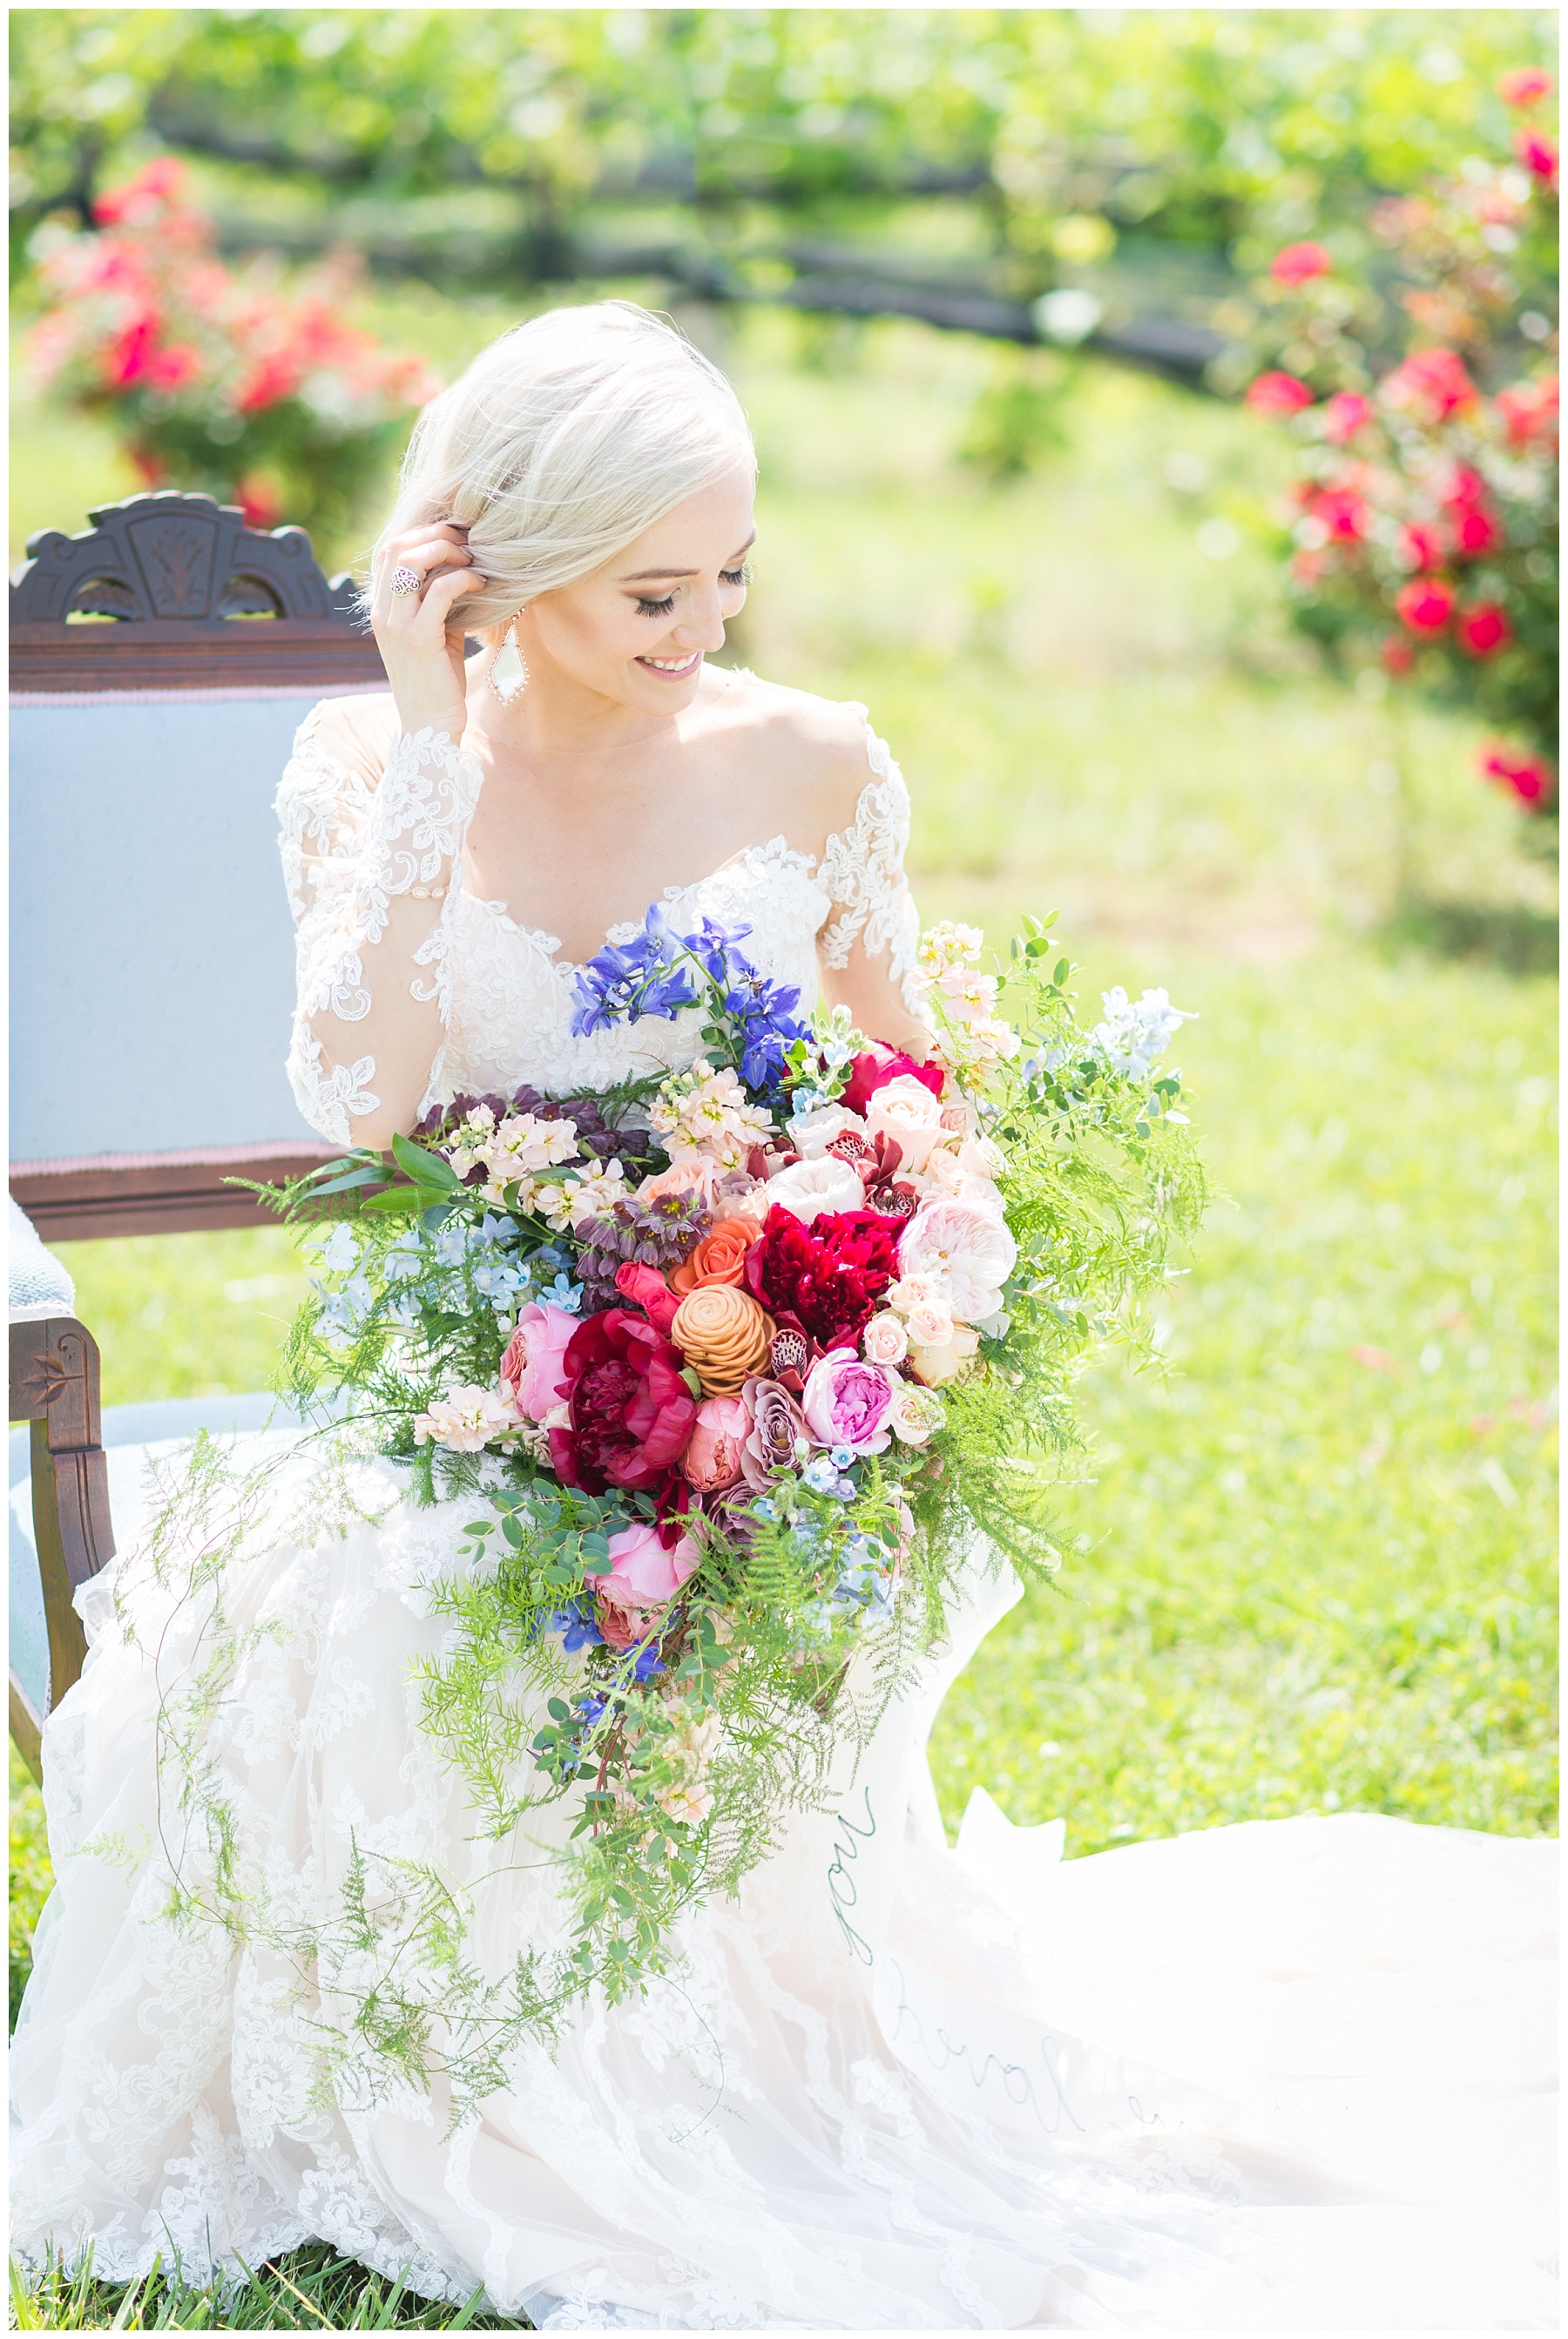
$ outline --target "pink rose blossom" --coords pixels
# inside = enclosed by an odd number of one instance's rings
[[[867,1362],[890,1368],[901,1362],[908,1350],[909,1337],[904,1326],[898,1315],[887,1310],[873,1317],[865,1327],[862,1341],[863,1352]]]
[[[611,1573],[588,1579],[597,1598],[623,1610],[644,1611],[667,1604],[696,1567],[700,1555],[695,1543],[683,1535],[672,1549],[666,1550],[654,1527],[636,1524],[621,1530],[608,1539]]]
[[[865,1110],[866,1130],[873,1137],[881,1132],[901,1147],[901,1167],[913,1174],[922,1170],[942,1130],[943,1108],[928,1085],[912,1075],[902,1074],[887,1081],[872,1094]]]
[[[527,1304],[521,1310],[500,1367],[501,1391],[518,1411],[538,1423],[566,1394],[567,1381],[562,1360],[566,1347],[578,1327],[578,1318],[556,1305],[548,1302]]]
[[[691,1438],[679,1465],[689,1482],[702,1493],[716,1493],[735,1485],[742,1475],[742,1451],[753,1427],[752,1410],[742,1396],[714,1396],[700,1404]]]
[[[891,1443],[887,1421],[893,1399],[893,1383],[888,1372],[880,1366],[860,1362],[851,1348],[835,1348],[820,1359],[806,1378],[800,1406],[810,1429],[827,1446],[843,1446],[855,1454],[881,1453]]]
[[[636,1199],[644,1203],[671,1196],[699,1194],[707,1206],[713,1208],[716,1182],[721,1173],[715,1162],[706,1156],[685,1159],[664,1171],[642,1179],[636,1189]]]

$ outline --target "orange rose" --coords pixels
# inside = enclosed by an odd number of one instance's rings
[[[763,1370],[777,1327],[750,1294],[728,1283],[703,1284],[683,1299],[670,1327],[669,1337],[698,1377],[705,1396],[737,1395],[747,1377]]]
[[[739,1286],[743,1279],[746,1249],[761,1238],[761,1224],[750,1219],[728,1219],[720,1220],[698,1244],[687,1259],[669,1273],[670,1288],[683,1296],[699,1288],[714,1285]]]

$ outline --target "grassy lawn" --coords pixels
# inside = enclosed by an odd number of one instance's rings
[[[916,803],[915,868],[923,913],[971,916],[1001,943],[1021,909],[1057,910],[1084,990],[1161,983],[1198,1015],[1177,1051],[1223,1199],[1159,1327],[1169,1377],[1131,1381],[1109,1361],[1085,1392],[1095,1451],[1062,1494],[1060,1590],[1033,1594],[976,1658],[942,1710],[932,1754],[950,1824],[980,1783],[1021,1823],[1065,1815],[1070,1857],[1136,1838],[1254,1818],[1351,1808],[1512,1833],[1550,1832],[1553,1820],[1554,984],[1540,971],[1552,896],[1507,808],[1474,778],[1474,734],[1461,723],[1318,675],[1273,617],[1272,570],[1247,530],[1268,467],[1268,439],[1237,413],[1131,376],[1087,371],[1070,411],[1070,443],[1023,483],[997,490],[955,459],[990,355],[971,341],[880,325],[806,348],[790,320],[756,316],[727,348],[756,423],[764,468],[758,586],[734,647],[774,678],[865,702],[902,761]],[[83,1314],[104,1345],[106,1400],[261,1386],[301,1278],[284,1235],[268,1232],[67,1246]],[[58,427],[37,440],[64,502],[47,511],[27,423],[19,457],[31,527],[123,487]],[[13,1765],[13,1983],[48,1875],[36,1796]],[[42,2327],[81,2327],[113,2297],[59,2292]],[[279,2324],[310,2327],[325,2314],[271,2288]],[[1492,945],[1458,958],[1416,946],[1420,931]],[[157,2312],[184,2328],[204,2309],[167,2297]],[[476,315],[459,311],[450,343],[470,346]],[[292,2278],[331,2282],[319,2252]],[[406,2320],[380,2291],[365,2314]]]

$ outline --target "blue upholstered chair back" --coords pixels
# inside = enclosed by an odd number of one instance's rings
[[[271,807],[295,729],[320,691],[183,691],[14,704],[11,718],[12,871],[12,1161],[25,1162],[311,1140],[282,1071],[293,993],[292,937]]]

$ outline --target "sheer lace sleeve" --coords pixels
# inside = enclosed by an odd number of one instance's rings
[[[297,1006],[287,1071],[301,1110],[310,1124],[330,1141],[386,1143],[395,1130],[410,1128],[439,1078],[449,1007],[451,923],[466,833],[482,784],[479,765],[444,732],[396,733],[384,702],[338,700],[316,706],[299,733],[276,799],[285,878],[297,928]]]
[[[849,977],[830,986],[861,1012],[878,994],[897,998],[911,1023],[924,1022],[920,1002],[910,988],[919,932],[918,917],[904,873],[903,857],[910,835],[910,801],[905,783],[887,747],[866,725],[867,755],[873,776],[861,791],[852,825],[828,838],[819,866],[820,878],[833,904],[818,938],[819,955],[824,972]]]

